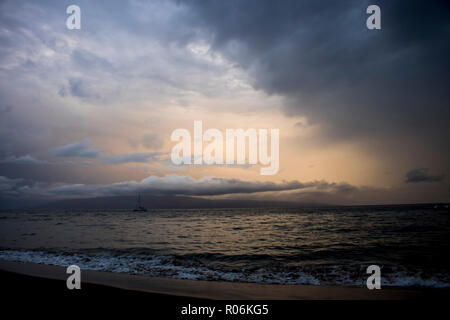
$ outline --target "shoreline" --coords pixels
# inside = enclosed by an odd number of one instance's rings
[[[446,289],[432,288],[398,287],[384,287],[380,290],[369,290],[364,287],[327,286],[297,285],[259,284],[253,283],[225,282],[148,277],[140,275],[135,275],[88,270],[81,270],[81,292],[83,292],[83,286],[101,288],[108,291],[121,290],[138,294],[160,295],[173,298],[209,300],[402,300],[445,299],[450,297],[450,290]],[[68,292],[65,283],[68,276],[64,267],[59,266],[0,260],[0,269],[4,278],[6,273],[14,274],[17,282],[21,282],[23,277],[31,277],[46,281],[54,280],[60,283],[57,290]]]

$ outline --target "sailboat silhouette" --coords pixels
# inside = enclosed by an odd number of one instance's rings
[[[133,211],[136,212],[145,212],[148,210],[143,206],[142,206],[140,197],[140,193],[139,192],[136,205]]]

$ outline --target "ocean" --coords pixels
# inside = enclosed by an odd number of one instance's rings
[[[360,206],[356,207],[286,209],[228,209],[150,210],[146,212],[119,211],[53,210],[0,211],[0,259],[66,266],[76,264],[82,269],[98,270],[170,278],[201,280],[288,284],[365,286],[368,275],[366,271],[368,265],[379,265],[381,269],[381,286],[450,287],[450,232],[450,213],[448,209],[435,209],[431,206]]]

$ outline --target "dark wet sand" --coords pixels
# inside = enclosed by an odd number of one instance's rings
[[[319,318],[332,319],[339,317],[350,319],[381,319],[388,315],[392,318],[429,317],[445,312],[450,297],[449,290],[411,288],[384,288],[376,291],[363,288],[290,285],[266,285],[242,283],[214,282],[156,278],[86,270],[81,272],[81,290],[68,290],[66,286],[67,275],[63,267],[0,260],[0,283],[2,292],[1,305],[5,315],[10,313],[20,318],[66,319],[118,318],[133,319],[137,318],[152,319],[313,319]],[[256,305],[268,305],[269,314],[246,316],[225,314],[227,305]],[[184,315],[180,312],[188,306],[214,307],[217,311],[212,318],[205,315]]]

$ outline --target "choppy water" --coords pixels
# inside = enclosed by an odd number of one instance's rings
[[[450,240],[450,211],[417,206],[413,207],[372,207],[297,209],[214,209],[192,210],[156,210],[142,213],[125,211],[28,211],[0,213],[0,259],[34,262],[67,266],[74,263],[85,269],[132,273],[153,276],[192,279],[267,283],[364,286],[367,278],[366,269],[368,265],[378,264],[382,271],[382,285],[422,286],[431,287],[450,287]]]

